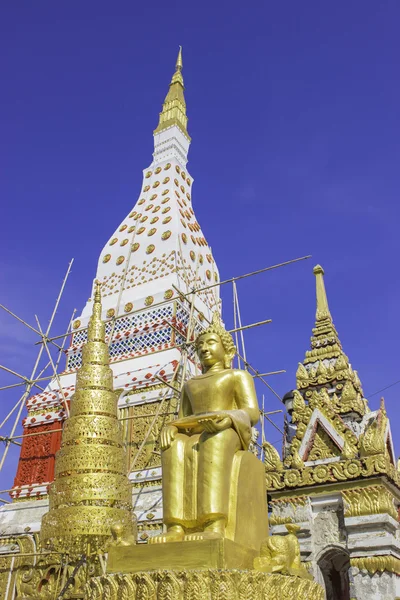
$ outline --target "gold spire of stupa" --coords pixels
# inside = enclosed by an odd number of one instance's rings
[[[333,323],[328,303],[324,280],[324,269],[319,265],[314,267],[313,272],[316,278],[316,317],[315,326],[312,331],[313,335],[311,339],[311,344],[312,350],[306,353],[306,358],[303,364],[312,363],[318,360],[337,358],[343,353],[340,341],[337,332]]]
[[[108,346],[105,342],[105,326],[101,319],[101,304],[100,283],[96,282],[92,315],[88,328],[88,339],[82,351],[82,365],[77,374],[76,389],[71,402],[71,413],[64,426],[61,448],[56,455],[55,478],[49,493],[49,512],[45,514],[42,521],[41,536],[43,545],[70,554],[84,554],[89,543],[92,550],[105,548],[111,536],[111,528],[116,525],[123,529],[123,536],[130,537],[134,534],[134,523],[131,488],[126,472],[126,460],[117,408],[117,399],[113,389],[113,374],[109,364]]]
[[[190,140],[187,130],[187,125],[188,119],[186,115],[186,105],[184,97],[184,85],[182,73],[183,66],[182,55],[182,47],[180,46],[175,68],[175,72],[170,83],[168,93],[164,101],[162,111],[160,114],[159,123],[154,132],[156,134],[174,125],[178,126],[185,136]]]
[[[346,355],[343,350],[329,308],[324,280],[324,269],[318,264],[313,270],[316,280],[316,317],[315,326],[312,331],[311,344],[311,350],[307,351],[304,361],[300,363],[296,374],[297,388],[308,396],[315,388],[319,389],[323,386],[330,390],[332,403],[340,414],[354,411],[364,415],[366,404],[363,395],[361,384],[357,372],[353,370]],[[333,394],[332,389],[336,390]]]

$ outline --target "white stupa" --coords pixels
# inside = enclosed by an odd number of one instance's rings
[[[134,502],[143,541],[160,530],[162,518],[160,454],[158,444],[159,432],[164,423],[172,418],[178,402],[177,396],[167,384],[179,386],[179,379],[196,371],[192,345],[185,346],[189,321],[194,332],[199,331],[211,318],[213,312],[220,309],[218,285],[193,295],[193,288],[200,289],[219,282],[218,270],[192,207],[193,179],[187,169],[188,152],[191,141],[187,131],[187,121],[182,72],[182,53],[180,49],[173,75],[154,136],[153,162],[143,172],[143,184],[136,201],[101,250],[94,280],[100,281],[103,307],[114,379],[114,388],[119,394],[119,403],[129,458],[130,477],[134,483]],[[59,447],[61,435],[59,428],[66,416],[56,378],[45,391],[30,398],[27,403],[28,415],[24,422],[24,433],[41,432],[39,436],[24,438],[13,497],[25,500],[25,506],[29,509],[29,498],[36,498],[34,513],[28,520],[36,530],[42,513],[47,509],[47,491],[53,477],[55,452]],[[86,328],[92,311],[92,298],[89,299],[75,323],[65,371],[59,374],[65,398],[69,400],[74,391],[76,372],[81,363],[81,350],[87,336]],[[33,439],[43,455],[34,457],[28,447]],[[9,527],[17,523],[9,512]]]

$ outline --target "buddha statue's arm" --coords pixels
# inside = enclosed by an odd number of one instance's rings
[[[234,408],[225,412],[230,418],[232,427],[237,433],[240,439],[243,449],[248,449],[251,438],[251,427],[257,423],[259,418],[259,409],[253,379],[247,371],[239,370],[234,370]]]
[[[253,377],[246,371],[237,369],[239,370],[235,370],[235,400],[236,406],[239,411],[244,411],[249,417],[251,425],[253,426],[258,422],[260,414]]]

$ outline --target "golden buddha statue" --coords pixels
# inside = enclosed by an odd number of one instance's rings
[[[202,374],[187,381],[183,387],[178,419],[167,425],[161,433],[164,521],[166,532],[151,539],[150,543],[157,543],[228,538],[236,542],[258,550],[268,531],[264,469],[262,463],[248,450],[251,439],[251,428],[259,420],[259,409],[253,379],[247,371],[230,368],[236,350],[232,337],[222,325],[219,314],[215,313],[210,326],[197,337],[195,344],[202,367]]]

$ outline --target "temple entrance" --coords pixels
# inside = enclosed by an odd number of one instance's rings
[[[318,564],[323,576],[326,592],[326,600],[350,600],[350,593],[349,574],[350,563],[349,556],[346,551],[338,548],[334,548],[327,551],[319,560]]]

